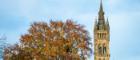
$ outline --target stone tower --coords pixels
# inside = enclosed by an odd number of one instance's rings
[[[110,29],[108,19],[106,20],[105,21],[103,8],[102,1],[102,0],[101,1],[100,6],[98,14],[98,19],[96,19],[94,27],[94,60],[110,60],[110,53],[109,48],[110,34]]]

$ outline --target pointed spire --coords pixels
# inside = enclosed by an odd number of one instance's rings
[[[99,16],[98,19],[100,20],[104,20],[104,13],[103,9],[102,0],[101,0],[100,5],[99,14],[98,12]]]
[[[100,12],[103,12],[102,0],[100,2]]]
[[[109,22],[107,17],[107,22],[105,23],[109,23]]]
[[[110,28],[108,18],[107,19],[106,24],[109,31]]]
[[[107,19],[106,23],[109,27],[109,22],[107,17]]]
[[[95,18],[94,30],[95,31],[96,31],[98,22],[97,23],[97,18]]]
[[[97,23],[97,18],[95,18],[95,26],[96,26],[98,22]]]

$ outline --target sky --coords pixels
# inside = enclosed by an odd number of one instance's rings
[[[19,43],[20,36],[26,33],[27,33],[31,23],[39,21],[49,22],[49,20],[59,20],[66,21],[67,19],[71,19],[78,23],[78,24],[82,24],[86,26],[85,27],[89,32],[92,39],[94,38],[93,35],[93,30],[95,19],[98,18],[98,13],[100,2],[100,0],[0,0],[0,36],[4,35],[7,36],[7,40],[6,41],[11,44]],[[140,0],[103,0],[103,6],[105,14],[105,18],[107,19],[108,18],[110,25],[110,51],[111,55],[110,60],[140,60],[140,16]],[[93,56],[95,55],[92,55],[89,59],[89,60],[93,60]]]

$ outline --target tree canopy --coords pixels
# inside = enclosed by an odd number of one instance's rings
[[[22,35],[20,39],[20,43],[19,45],[15,45],[15,47],[6,48],[5,51],[4,60],[6,60],[6,58],[10,58],[14,57],[13,60],[19,60],[21,58],[22,58],[21,60],[34,60],[32,59],[39,60],[86,60],[90,54],[91,52],[90,44],[91,45],[89,34],[85,29],[83,25],[77,24],[71,20],[68,20],[64,22],[60,21],[52,21],[51,19],[50,23],[40,22],[34,22],[31,26],[26,34]],[[10,54],[13,56],[11,57],[7,56],[6,54]],[[9,51],[16,51],[16,54]],[[10,52],[7,52],[8,51]]]

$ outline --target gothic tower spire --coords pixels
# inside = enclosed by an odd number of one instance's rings
[[[102,0],[101,0],[100,5],[99,11],[98,14],[99,15],[98,18],[100,24],[104,23],[104,14],[103,7]]]
[[[110,29],[108,19],[107,19],[106,23],[105,21],[103,7],[102,0],[101,0],[100,5],[99,11],[98,14],[98,22],[97,20],[95,21],[94,32],[94,60],[110,60],[110,52],[109,48],[110,36]]]

